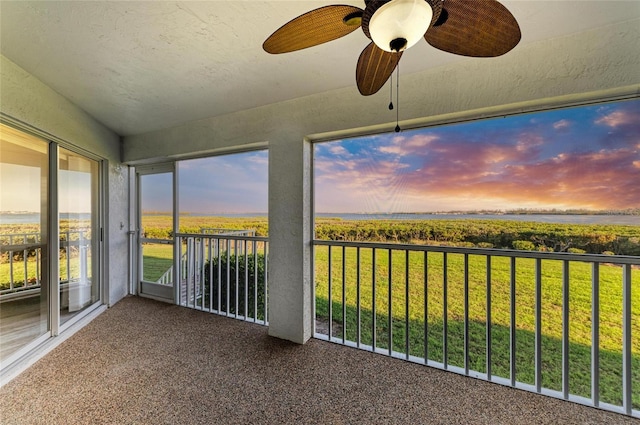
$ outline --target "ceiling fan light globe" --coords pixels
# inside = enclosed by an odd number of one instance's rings
[[[380,48],[385,51],[390,52],[397,51],[392,49],[391,44],[392,40],[402,39],[406,39],[406,45],[400,51],[407,49],[417,43],[425,34],[431,22],[433,15],[432,9],[428,2],[424,0],[392,0],[379,8],[372,16],[369,23],[369,31],[373,42]]]

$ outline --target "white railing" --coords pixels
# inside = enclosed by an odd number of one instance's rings
[[[177,234],[176,239],[181,259],[177,273],[179,289],[179,304],[187,307],[267,325],[268,280],[267,275],[268,247],[268,238],[264,237],[215,234]]]
[[[255,236],[256,231],[252,229],[236,229],[214,228],[201,228],[201,233],[204,234],[216,235],[237,236]]]
[[[237,229],[208,228],[202,228],[201,233],[203,234],[225,236],[255,236],[255,230]],[[155,283],[163,285],[172,285],[174,281],[174,268],[172,265]],[[185,269],[187,259],[186,255],[182,255],[180,261],[181,267]],[[218,256],[217,252],[214,252],[214,257]],[[243,255],[243,250],[239,255]]]
[[[640,418],[640,257],[562,253],[314,240],[314,255],[316,326],[314,337],[490,381]]]
[[[3,301],[39,293],[41,285],[42,250],[47,246],[41,242],[40,233],[0,234],[0,255],[2,255],[2,264],[8,264],[8,274],[7,281],[0,283],[7,287],[0,289],[0,295]],[[72,282],[86,282],[88,279],[91,242],[88,229],[79,229],[60,232],[59,250],[64,251],[64,257],[59,260],[65,264],[66,268],[60,275],[60,283],[63,288]],[[74,261],[78,261],[78,267],[71,267]],[[22,259],[15,259],[21,255]]]
[[[172,285],[174,281],[173,270],[174,272],[174,268],[172,265],[156,282],[157,284],[166,285]],[[186,257],[182,256],[181,261],[182,262],[186,261]]]
[[[5,299],[10,297],[10,295],[18,292],[39,290],[40,286],[40,271],[42,250],[45,246],[41,242],[40,233],[22,233],[20,234],[12,234],[0,235],[0,254],[2,259],[2,263],[8,264],[8,281],[0,282],[5,288],[0,290],[0,295]],[[33,258],[35,269],[29,267],[29,255]],[[21,255],[23,259],[16,259],[16,255]],[[8,288],[5,287],[8,283]]]

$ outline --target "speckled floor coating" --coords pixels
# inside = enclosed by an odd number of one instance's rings
[[[0,423],[5,424],[380,424],[640,424],[638,420],[578,405],[330,343],[314,340],[302,346],[269,337],[264,327],[140,298],[128,297],[108,310],[21,375],[0,389]]]

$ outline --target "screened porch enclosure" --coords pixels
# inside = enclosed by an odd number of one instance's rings
[[[530,213],[546,201],[544,211],[586,209],[640,218],[640,96],[640,1],[602,1],[566,2],[498,0],[519,22],[521,38],[516,48],[493,59],[452,54],[420,38],[378,93],[362,97],[358,90],[359,54],[369,41],[359,30],[338,40],[283,55],[268,55],[262,44],[279,26],[316,7],[309,2],[76,2],[0,1],[0,419],[3,424],[100,423],[304,423],[635,424],[640,418],[640,221],[580,232],[564,233],[553,222],[541,230],[517,222],[491,234],[486,226],[448,225],[419,234],[417,226],[383,235],[355,225],[353,234],[338,231],[349,215],[411,213],[453,214],[456,221],[469,209],[482,214]],[[457,0],[427,0],[444,11],[433,26],[454,22]],[[361,9],[386,3],[353,0],[345,7]],[[365,29],[357,12],[346,20]],[[513,122],[503,138],[496,129]]]

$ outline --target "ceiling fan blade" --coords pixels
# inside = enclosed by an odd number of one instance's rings
[[[269,36],[263,44],[263,48],[266,52],[274,54],[290,52],[314,46],[337,39],[350,33],[360,27],[361,18],[363,10],[357,7],[344,5],[332,5],[319,8],[306,13],[288,22]]]
[[[387,52],[379,48],[372,42],[363,50],[358,60],[356,71],[356,79],[358,88],[361,94],[365,96],[371,95],[377,92],[386,82],[396,67],[402,55],[402,52],[396,53]]]
[[[504,5],[495,0],[446,0],[443,4],[443,9],[439,20],[428,29],[424,37],[429,44],[438,49],[454,54],[475,57],[496,57],[508,52],[516,46],[521,38],[520,28],[515,18]]]

